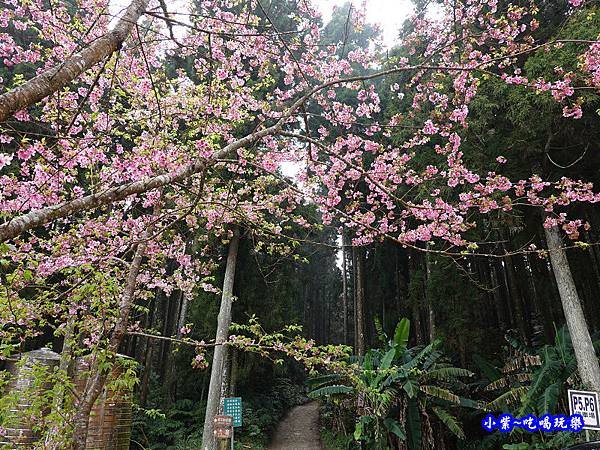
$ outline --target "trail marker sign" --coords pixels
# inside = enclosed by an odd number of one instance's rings
[[[214,434],[217,439],[229,439],[232,434],[232,426],[233,422],[232,417],[225,415],[218,415],[214,417]]]
[[[584,424],[583,429],[600,430],[600,421],[598,396],[597,392],[571,390],[568,390],[569,406],[570,415],[577,414],[581,414],[584,420]]]
[[[241,397],[231,397],[223,399],[223,409],[224,415],[231,416],[233,419],[233,427],[242,427],[242,401]]]

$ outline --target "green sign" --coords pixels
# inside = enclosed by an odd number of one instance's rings
[[[233,419],[233,427],[242,427],[242,401],[241,397],[232,397],[230,398],[225,398],[223,402],[223,411],[224,415],[231,416]]]

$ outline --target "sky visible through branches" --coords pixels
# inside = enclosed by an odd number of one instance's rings
[[[383,45],[388,49],[398,44],[397,36],[403,22],[409,18],[414,12],[414,6],[410,0],[356,0],[351,2],[353,7],[365,11],[366,22],[377,25],[381,28]],[[345,4],[350,0],[314,0],[321,13],[324,26],[331,20],[334,9]],[[187,0],[175,0],[168,3],[167,7],[170,13],[174,15],[176,20],[185,23],[189,23]],[[293,179],[297,180],[297,176],[301,169],[297,162],[281,161],[278,166],[282,174]],[[114,16],[113,24],[118,18],[128,6],[130,0],[112,0],[110,14]],[[337,266],[341,269],[343,255],[341,234],[337,240],[339,248],[336,260]],[[184,35],[186,30],[184,26],[173,25],[175,35]]]
[[[404,21],[412,14],[414,7],[409,0],[377,0],[359,1],[355,0],[352,4],[357,8],[366,9],[366,16],[367,22],[374,24],[378,24],[382,30],[383,41],[386,47],[392,47],[397,39],[398,31]],[[325,24],[331,19],[333,8],[343,6],[348,0],[316,0],[314,3],[318,6]],[[174,13],[178,15],[177,20],[184,22],[188,22],[186,17],[187,7],[187,2],[184,0],[174,0],[168,4],[169,12]],[[129,4],[129,0],[112,0],[110,13],[117,17]],[[179,29],[179,32],[183,32],[183,27],[174,26],[174,29]]]

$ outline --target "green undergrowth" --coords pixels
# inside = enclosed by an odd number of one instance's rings
[[[347,438],[340,434],[335,432],[327,427],[321,426],[320,431],[321,440],[322,444],[324,450],[336,450],[347,449],[348,443]]]
[[[352,436],[354,418],[343,405],[333,405],[322,401],[320,408],[320,432],[321,442],[324,450],[354,450],[359,448],[355,441],[353,441]]]
[[[205,404],[191,399],[179,399],[166,408],[160,408],[152,406],[161,404],[162,398],[150,398],[149,405],[144,409],[137,408],[134,414],[132,449],[157,450],[197,450],[201,445]],[[291,408],[307,401],[304,386],[296,383],[287,378],[275,378],[272,384],[265,385],[263,390],[247,394],[241,393],[243,400],[243,427],[235,429],[236,449],[248,449],[259,450],[264,449],[282,417]]]

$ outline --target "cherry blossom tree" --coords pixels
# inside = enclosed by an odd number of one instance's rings
[[[135,0],[116,18],[106,0],[55,2],[10,0],[0,14],[0,48],[6,73],[0,96],[0,241],[3,288],[0,307],[3,340],[17,347],[50,323],[63,336],[71,317],[84,346],[77,351],[94,354],[85,394],[75,404],[75,448],[84,448],[89,411],[107,379],[102,367],[111,361],[129,328],[131,307],[155,290],[181,289],[188,296],[212,268],[208,238],[204,250],[190,259],[180,227],[202,236],[221,235],[227,224],[245,220],[270,237],[286,234],[278,222],[308,223],[295,209],[306,200],[319,205],[325,224],[337,219],[353,232],[355,246],[386,238],[412,248],[437,239],[443,246],[427,246],[427,251],[460,256],[464,252],[477,253],[477,245],[465,237],[475,224],[469,217],[526,204],[546,211],[546,228],[561,227],[573,239],[586,224],[557,210],[572,203],[600,201],[600,196],[586,180],[546,181],[535,175],[523,180],[511,180],[494,170],[481,175],[467,165],[461,147],[461,131],[468,126],[469,108],[482,78],[493,77],[552,97],[564,106],[563,114],[576,120],[584,113],[578,91],[597,88],[600,81],[600,43],[585,42],[580,73],[557,73],[555,79],[528,79],[523,75],[521,56],[573,41],[536,41],[536,4],[499,6],[497,0],[445,1],[441,20],[418,14],[412,18],[413,30],[402,41],[408,55],[379,64],[378,43],[341,53],[344,42],[321,46],[319,14],[309,0],[301,0],[289,14],[293,28],[280,30],[261,1],[201,0],[185,14],[169,11],[164,2]],[[412,109],[421,121],[400,145],[387,144],[387,136],[410,119],[399,115],[384,119],[375,82],[401,73],[403,84],[392,84],[392,92],[401,97],[411,92]],[[600,371],[582,315],[565,308],[568,324],[579,327],[581,340],[574,340],[584,382],[600,391]],[[284,179],[277,170],[284,161],[301,167],[296,180]],[[432,151],[435,163],[423,168],[414,163],[416,152]],[[364,27],[364,16],[354,8],[348,20],[351,27]],[[18,30],[38,36],[37,40],[17,42]],[[165,274],[164,260],[177,261],[175,274]],[[582,0],[570,0],[570,15],[585,4]],[[452,189],[452,197],[442,195],[441,186]]]

